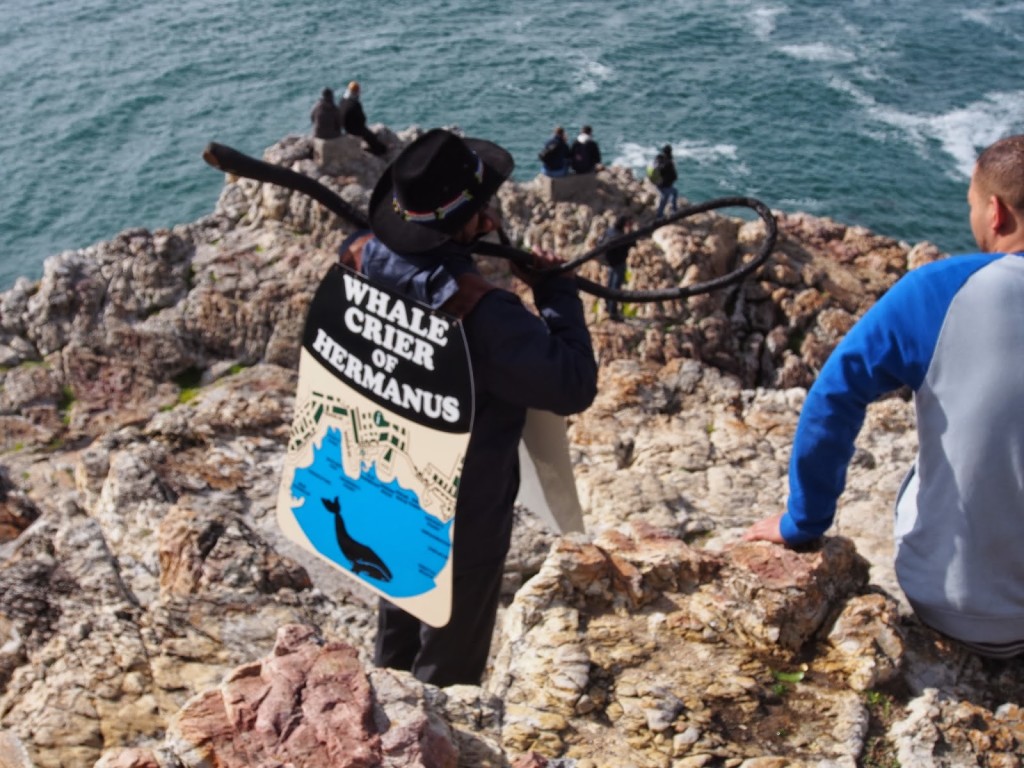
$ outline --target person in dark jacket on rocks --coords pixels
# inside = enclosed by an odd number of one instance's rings
[[[346,133],[362,138],[370,152],[376,155],[382,155],[386,153],[386,148],[373,131],[368,128],[364,111],[360,101],[361,89],[360,84],[356,81],[351,81],[339,105],[342,125]]]
[[[478,297],[462,318],[475,386],[474,417],[456,504],[453,550],[453,594],[451,619],[445,627],[433,628],[385,600],[380,601],[374,663],[411,672],[420,680],[441,686],[459,683],[479,684],[486,665],[513,523],[513,505],[519,485],[518,447],[528,407],[566,415],[587,409],[596,394],[597,365],[574,279],[566,275],[544,278],[517,271],[531,286],[539,316],[528,310],[516,295],[486,283],[472,261],[473,242],[500,227],[489,201],[514,168],[510,153],[489,141],[461,137],[435,128],[408,145],[383,173],[370,198],[369,219],[374,237],[361,249],[361,270],[372,280],[438,309],[459,295],[467,278],[477,286]],[[536,267],[561,263],[548,255],[535,255]]]
[[[610,289],[617,290],[621,288],[624,283],[627,269],[627,263],[630,246],[626,245],[612,248],[605,253],[603,258],[609,269],[606,286]],[[620,215],[601,239],[600,244],[605,244],[633,230],[633,220],[628,216]],[[622,316],[620,306],[616,300],[606,299],[606,308],[609,319],[616,321],[622,321]]]
[[[659,191],[660,195],[656,218],[661,219],[668,202],[671,200],[673,214],[677,211],[678,192],[675,186],[678,177],[672,154],[672,149],[671,145],[666,144],[658,154],[655,159],[653,168],[657,174],[654,182]]]
[[[313,127],[312,132],[313,138],[326,139],[333,139],[341,136],[342,122],[340,113],[334,99],[334,94],[331,88],[324,88],[319,101],[313,107],[310,117]]]
[[[570,170],[570,150],[565,138],[565,132],[563,127],[557,125],[552,136],[544,146],[538,156],[542,163],[542,174],[554,178],[566,176]]]
[[[573,143],[570,149],[571,165],[573,171],[578,174],[593,173],[601,167],[601,155],[598,143],[593,139],[591,126],[583,125],[579,135]]]

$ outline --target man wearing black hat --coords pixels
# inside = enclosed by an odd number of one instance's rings
[[[538,316],[527,310],[515,294],[489,285],[479,274],[471,257],[474,241],[499,227],[489,201],[513,170],[513,159],[506,150],[488,141],[460,137],[435,128],[408,145],[384,173],[372,193],[368,218],[375,237],[361,249],[361,270],[371,279],[430,306],[462,315],[476,392],[473,425],[462,472],[456,508],[452,615],[446,627],[432,628],[386,601],[381,600],[375,654],[377,665],[409,670],[420,680],[442,686],[458,683],[478,684],[485,668],[499,600],[503,566],[510,543],[514,503],[519,483],[518,446],[528,407],[565,415],[586,409],[596,394],[596,362],[574,281],[567,275],[531,281]],[[555,263],[549,257],[536,257],[537,266]]]

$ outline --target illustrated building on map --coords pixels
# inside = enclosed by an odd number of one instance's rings
[[[301,452],[331,423],[340,429],[343,437],[342,445],[357,451],[361,463],[376,462],[378,477],[394,477],[399,459],[405,459],[405,465],[413,469],[420,488],[416,489],[423,507],[435,506],[427,502],[430,496],[437,501],[436,509],[444,510],[443,518],[453,514],[461,476],[462,456],[455,463],[457,470],[445,470],[431,463],[417,467],[408,453],[409,434],[406,425],[389,421],[380,409],[360,410],[331,395],[314,391],[306,401],[296,407],[288,445],[289,455]]]

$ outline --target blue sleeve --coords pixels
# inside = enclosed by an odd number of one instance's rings
[[[478,386],[507,402],[566,415],[586,410],[596,395],[597,367],[581,304],[573,281],[556,277],[539,285],[534,289],[534,300],[541,314],[540,318],[528,311],[514,294],[496,289],[483,297],[466,320],[465,326]]]
[[[844,487],[848,464],[853,454],[855,440],[864,420],[867,406],[877,398],[906,384],[916,392],[923,383],[950,303],[963,284],[976,271],[1000,255],[982,254],[959,257],[929,264],[905,275],[861,318],[831,354],[808,394],[800,415],[789,467],[789,499],[779,529],[787,543],[799,544],[819,537],[832,525],[837,501]]]

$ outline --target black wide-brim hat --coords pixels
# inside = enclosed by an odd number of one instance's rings
[[[462,138],[444,129],[432,129],[405,147],[384,172],[372,192],[369,208],[370,226],[377,238],[393,251],[400,253],[420,253],[443,245],[478,211],[483,207],[512,172],[515,164],[511,154],[496,144],[482,139]]]

